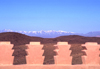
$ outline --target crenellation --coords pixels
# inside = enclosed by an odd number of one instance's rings
[[[0,42],[0,65],[9,65],[13,64],[13,61],[14,57],[12,56],[13,52],[12,48],[13,46],[14,45],[9,43],[11,42],[7,41],[5,42]]]
[[[99,44],[96,42],[86,42],[86,43],[81,45],[81,46],[85,46],[87,48],[81,51],[87,52],[86,53],[86,55],[83,55],[82,58],[83,65],[99,65],[100,63],[100,58],[99,56],[100,52],[99,47],[100,49],[100,44]],[[28,55],[26,56],[26,60],[27,64],[39,64],[43,65],[44,59],[44,58],[43,54],[44,50],[42,50],[43,46],[44,45],[39,42],[31,42],[28,44],[25,45],[28,46],[28,49],[26,49]],[[57,52],[57,54],[58,55],[54,56],[55,65],[67,65],[65,64],[70,65],[72,64],[72,56],[70,56],[71,52],[71,50],[69,50],[71,46],[72,45],[68,44],[68,42],[57,42],[57,44],[53,46],[57,46],[58,48],[53,51]],[[13,49],[13,44],[10,43],[10,41],[1,41],[0,44],[0,65],[11,65],[13,64],[14,56],[12,56],[13,52],[12,47]]]
[[[58,42],[56,43],[58,44],[53,46],[58,46],[58,49],[54,50],[55,51],[59,54],[56,56],[54,56],[55,62],[55,64],[70,64],[71,66],[71,62],[72,58],[70,55],[71,51],[69,49],[71,45],[68,44],[68,42]]]
[[[43,45],[40,44],[40,42],[30,42],[30,44],[26,44],[28,47],[28,51],[27,49],[28,55],[26,56],[27,62],[27,64],[43,64],[44,59],[44,55],[43,57],[42,55],[44,51],[42,49]]]
[[[82,50],[86,52],[86,55],[83,55],[82,58],[83,64],[95,64],[93,65],[98,64],[99,64],[99,51],[100,45],[98,44],[96,43],[98,42],[87,42],[84,44],[81,45],[84,46],[88,49],[86,50]]]

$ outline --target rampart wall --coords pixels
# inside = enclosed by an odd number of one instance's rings
[[[72,63],[72,56],[70,56],[71,52],[70,48],[71,46],[71,45],[67,43],[69,42],[57,42],[57,44],[53,46],[59,47],[58,48],[54,50],[57,54],[58,55],[54,56],[54,58],[55,64],[49,65],[43,65],[43,63],[45,56],[43,56],[44,49],[43,51],[42,47],[43,49],[43,44],[42,44],[39,42],[31,42],[28,44],[25,45],[28,46],[28,49],[26,50],[28,55],[26,56],[26,60],[27,64],[23,65],[20,65],[26,67],[23,69],[27,69],[29,67],[31,69],[32,67],[36,67],[34,68],[39,69],[38,67],[42,68],[43,69],[49,68],[49,69],[53,68],[54,69],[63,69],[70,68],[68,69],[73,69],[75,68],[72,67],[77,67],[74,69],[85,69],[83,68],[88,69],[99,69],[100,67],[100,56],[99,58],[100,50],[99,52],[100,45],[96,42],[86,42],[86,43],[81,45],[81,46],[85,46],[87,48],[84,50],[83,51],[87,54],[82,56],[82,60],[83,64],[79,65],[74,65],[70,64]],[[12,49],[14,45],[9,42],[11,41],[2,41],[4,42],[0,42],[0,69],[7,69],[5,68],[9,69],[13,68],[15,67],[14,66],[18,68],[15,68],[15,69],[19,68],[17,67],[21,68],[20,66],[16,65],[17,66],[13,65],[14,56],[12,56],[13,52],[13,49]],[[10,66],[12,67],[9,67]]]

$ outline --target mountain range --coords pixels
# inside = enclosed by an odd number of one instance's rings
[[[16,32],[24,34],[29,36],[33,36],[47,38],[53,38],[61,36],[73,35],[77,35],[91,37],[100,37],[100,31],[96,31],[87,33],[85,34],[81,33],[69,32],[63,31],[61,30],[57,31],[53,30],[43,31],[44,30],[38,31],[15,31],[8,29],[3,29],[5,30],[0,30],[0,33],[5,32]]]

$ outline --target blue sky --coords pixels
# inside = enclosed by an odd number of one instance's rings
[[[70,32],[83,33],[85,33],[93,31],[100,31],[100,0],[0,0],[0,30],[6,29],[10,29],[16,31],[31,31],[36,30],[34,31],[46,30],[62,30]]]

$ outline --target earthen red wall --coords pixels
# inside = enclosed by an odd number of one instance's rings
[[[53,46],[58,46],[58,49],[54,50],[59,54],[56,56],[54,56],[55,62],[55,64],[71,64],[72,60],[72,57],[70,56],[71,52],[69,49],[71,45],[68,44],[68,42],[58,42],[56,43],[58,44]]]
[[[43,64],[44,58],[44,56],[42,56],[44,51],[42,49],[43,47],[44,46],[39,43],[41,42],[30,42],[30,44],[26,44],[26,46],[28,46],[27,52],[28,54],[26,57],[27,64]],[[84,44],[81,45],[84,46],[88,49],[86,50],[82,50],[86,52],[87,56],[82,56],[82,58],[83,64],[92,65],[90,64],[95,65],[96,65],[100,63],[100,56],[99,58],[100,50],[99,52],[100,45],[98,44],[96,43],[98,42],[87,42]],[[71,64],[72,60],[72,57],[70,56],[71,52],[69,49],[71,46],[71,45],[67,43],[69,42],[58,42],[57,45],[53,45],[56,46],[58,46],[58,49],[54,50],[59,54],[56,56],[54,56],[55,62],[55,64]],[[3,42],[0,42],[0,65],[2,65],[9,64],[7,65],[13,64],[14,57],[12,56],[13,50],[12,51],[13,44],[9,44],[11,43],[7,41]]]
[[[8,41],[4,41],[6,42],[0,42],[0,65],[2,65],[9,64],[7,65],[13,64],[14,57],[12,56],[13,52],[12,48],[13,46],[14,45],[9,43],[11,42]]]
[[[98,44],[96,43],[98,42],[87,42],[84,44],[81,45],[84,46],[88,49],[87,50],[83,50],[85,53],[86,51],[86,56],[82,56],[83,65],[84,64],[99,64],[100,60],[99,62],[99,51],[100,45]]]
[[[27,51],[28,53],[27,57],[26,55],[27,64],[43,64],[44,59],[44,55],[43,57],[42,55],[44,51],[42,49],[43,45],[40,44],[40,42],[30,42],[30,44],[26,44],[28,47]]]

